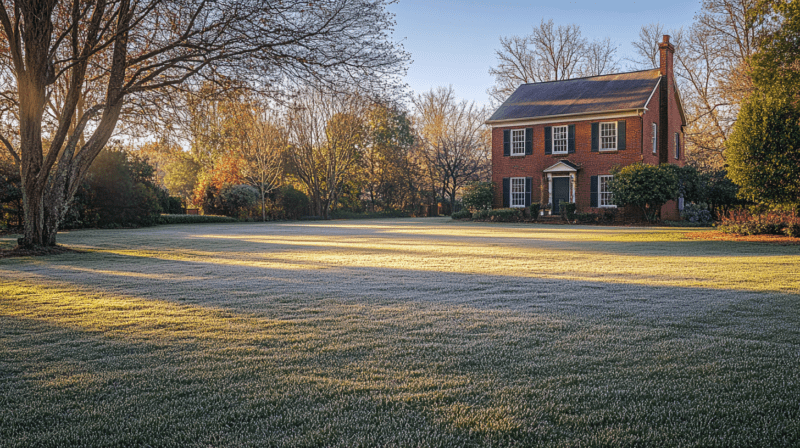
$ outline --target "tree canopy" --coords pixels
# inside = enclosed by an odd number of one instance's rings
[[[648,221],[653,222],[660,216],[661,207],[668,201],[677,198],[679,194],[679,184],[676,171],[668,165],[655,166],[641,163],[625,166],[614,174],[609,186],[613,194],[613,203],[620,205],[631,205],[640,209]]]
[[[731,136],[727,142],[725,155],[728,161],[728,177],[741,187],[740,194],[743,198],[753,201],[777,205],[800,205],[800,108],[792,94],[779,87],[757,91],[746,99],[742,106]]]

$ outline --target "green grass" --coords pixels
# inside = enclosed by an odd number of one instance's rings
[[[400,446],[798,446],[800,437],[800,251],[797,246],[684,239],[685,229],[487,224],[438,218],[335,222],[185,225],[126,230],[85,230],[60,234],[58,242],[86,253],[0,260],[0,446]]]

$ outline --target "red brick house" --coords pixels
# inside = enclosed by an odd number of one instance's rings
[[[660,44],[660,68],[656,69],[550,82],[522,84],[494,113],[486,123],[492,127],[492,174],[495,187],[495,207],[526,207],[532,202],[551,205],[551,214],[557,214],[561,202],[575,202],[578,212],[600,212],[614,206],[605,183],[611,178],[611,169],[639,162],[650,164],[671,163],[684,166],[683,131],[686,121],[673,75],[673,48],[666,34]],[[662,219],[677,219],[679,211],[675,200],[662,207]]]

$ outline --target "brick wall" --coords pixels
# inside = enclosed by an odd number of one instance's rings
[[[576,180],[576,207],[581,212],[600,212],[604,209],[590,208],[590,177],[596,175],[609,174],[613,166],[625,166],[642,160],[642,119],[637,116],[593,121],[550,123],[546,125],[500,127],[492,129],[492,139],[493,181],[495,185],[495,207],[501,207],[503,203],[502,192],[502,179],[509,177],[532,177],[532,202],[547,203],[547,182],[543,170],[563,160],[567,160],[579,167]],[[626,150],[591,152],[591,123],[600,121],[626,121]],[[575,153],[569,154],[548,155],[544,154],[544,127],[549,126],[557,126],[575,124]],[[503,155],[503,130],[533,128],[533,155],[511,157]]]

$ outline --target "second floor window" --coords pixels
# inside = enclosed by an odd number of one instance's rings
[[[600,151],[609,150],[617,150],[617,122],[604,122],[600,124]]]
[[[511,130],[511,154],[509,154],[513,156],[520,155],[525,155],[525,129],[520,129],[516,130]]]
[[[552,154],[568,154],[568,126],[553,126],[552,129],[553,136],[552,145]]]
[[[657,127],[656,123],[652,123],[652,152],[653,154],[657,154]]]

